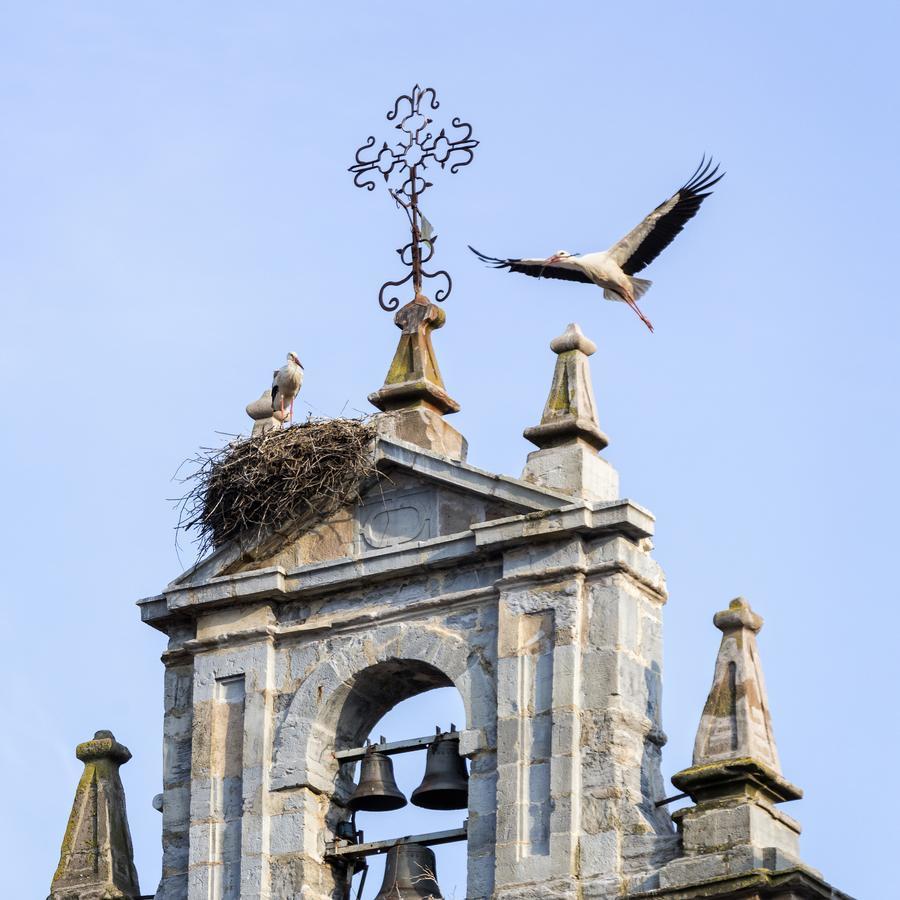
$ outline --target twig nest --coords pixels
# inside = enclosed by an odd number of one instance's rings
[[[180,501],[180,528],[194,531],[200,555],[248,532],[252,539],[300,517],[316,522],[358,498],[361,482],[376,473],[371,450],[376,428],[366,419],[311,419],[288,428],[238,441],[224,448],[205,449],[192,460],[197,469],[184,480],[192,483],[191,489]]]

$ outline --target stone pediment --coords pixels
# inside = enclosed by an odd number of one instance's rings
[[[558,509],[575,502],[575,497],[513,478],[491,474],[462,462],[452,461],[402,441],[380,439],[376,441],[375,455],[378,474],[361,487],[361,499],[320,521],[305,514],[264,535],[250,534],[227,542],[173,581],[169,588],[183,588],[205,583],[214,578],[275,567],[291,570],[301,566],[347,558],[356,558],[373,552],[420,543],[468,531],[473,525],[542,510]]]

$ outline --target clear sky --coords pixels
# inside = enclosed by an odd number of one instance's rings
[[[160,873],[160,818],[149,803],[160,788],[163,637],[140,623],[134,600],[157,592],[191,560],[190,546],[175,555],[172,475],[187,456],[249,426],[242,407],[258,396],[289,348],[298,351],[308,373],[298,409],[328,415],[367,409],[366,395],[381,384],[399,334],[375,300],[381,281],[395,277],[404,221],[385,194],[356,190],[346,169],[366,136],[388,134],[384,113],[416,81],[436,86],[444,114],[470,120],[481,143],[471,167],[438,180],[425,209],[440,236],[438,258],[456,281],[436,348],[475,465],[516,476],[529,449],[521,430],[538,421],[553,370],[549,341],[574,320],[600,345],[591,362],[601,419],[625,493],[657,515],[656,555],[668,573],[664,715],[667,775],[687,765],[719,642],[710,617],[739,592],[767,619],[760,643],[784,774],[807,791],[788,811],[803,823],[802,856],[837,886],[860,897],[878,897],[897,844],[893,768],[897,748],[894,527],[898,490],[896,246],[898,242],[897,4],[888,2],[327,4],[206,2],[53,2],[3,3],[0,33],[0,367],[5,407],[3,547],[4,805],[0,828],[4,896],[46,897],[79,772],[73,746],[107,727],[135,753],[123,772],[142,888],[152,893]],[[592,287],[528,279],[485,269],[464,247],[513,256],[604,249],[683,182],[706,150],[722,160],[729,173],[682,235],[644,274],[656,282],[642,304],[657,333]],[[427,704],[415,720],[395,712],[390,737],[433,725]],[[455,884],[452,862],[440,879],[448,894]]]

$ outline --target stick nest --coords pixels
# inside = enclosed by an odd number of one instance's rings
[[[178,529],[194,532],[199,557],[241,534],[249,533],[257,539],[299,517],[310,523],[321,520],[359,497],[359,489],[363,480],[376,474],[371,447],[375,436],[375,426],[366,419],[310,419],[305,422],[261,436],[238,440],[223,448],[204,448],[187,463],[194,465],[194,471],[181,480],[192,487],[178,502],[180,509]]]

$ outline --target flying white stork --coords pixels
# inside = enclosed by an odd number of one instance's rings
[[[544,277],[594,284],[604,289],[604,299],[626,302],[652,332],[654,328],[638,307],[636,301],[651,287],[652,281],[632,277],[652,262],[673,240],[697,211],[710,190],[723,176],[704,155],[699,166],[685,185],[655,209],[638,225],[608,250],[580,255],[561,250],[546,259],[530,258],[493,258],[469,247],[480,259],[498,268],[539,278]]]
[[[288,418],[292,422],[294,400],[300,389],[303,379],[303,367],[297,355],[289,351],[286,364],[279,369],[274,371],[271,392],[272,409],[277,412],[280,407],[283,422],[286,404],[288,407]]]

